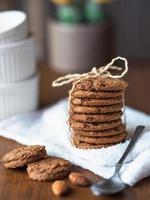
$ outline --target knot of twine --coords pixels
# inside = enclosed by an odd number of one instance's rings
[[[86,73],[80,74],[69,74],[65,76],[59,78],[52,82],[52,86],[55,87],[61,86],[72,82],[77,82],[83,80],[83,79],[94,78],[99,76],[103,78],[122,78],[128,71],[128,63],[127,59],[126,59],[122,57],[117,57],[113,59],[112,60],[112,61],[105,66],[103,66],[97,69],[96,67],[93,67],[91,71]],[[113,66],[114,62],[118,60],[120,60],[124,61],[124,69],[123,71],[121,67]],[[109,70],[110,70],[122,71],[121,74],[117,75],[113,75]]]

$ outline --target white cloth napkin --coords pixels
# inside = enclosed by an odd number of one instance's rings
[[[70,142],[70,138],[69,129],[67,123],[67,100],[65,99],[59,102],[53,106],[40,111],[35,112],[23,115],[16,116],[3,121],[0,124],[0,135],[4,137],[16,140],[16,141],[26,145],[37,144],[45,145],[49,155],[52,155],[64,158],[70,160],[74,164],[80,166],[93,172],[105,178],[109,178],[113,174],[114,170],[114,165],[120,158],[123,153],[129,142],[128,139],[125,143],[112,146],[113,147],[91,150],[85,150],[77,149],[72,146]],[[133,150],[129,155],[124,164],[121,171],[121,177],[125,184],[133,185],[143,178],[150,175],[150,116],[130,108],[126,107],[125,113],[126,111],[127,128],[129,132],[129,136],[130,138],[134,130],[137,125],[145,125],[146,128],[143,134],[137,143]]]

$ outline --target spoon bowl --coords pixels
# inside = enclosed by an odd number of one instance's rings
[[[92,189],[93,194],[98,196],[99,195],[114,194],[119,192],[123,190],[124,190],[127,185],[123,183],[119,176],[120,175],[114,175],[109,179],[107,179],[100,182],[96,183],[91,186],[91,191]]]

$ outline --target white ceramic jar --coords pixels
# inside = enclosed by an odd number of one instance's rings
[[[24,80],[32,76],[36,71],[36,56],[34,43],[34,39],[31,37],[26,39],[15,43],[4,45],[0,45],[0,84],[6,84],[10,83]]]
[[[15,114],[19,114],[28,112],[37,109],[38,105],[38,96],[39,92],[38,87],[38,75],[36,75],[31,78],[25,81],[20,82],[12,84],[6,85],[0,85],[0,120],[4,119],[11,116]]]

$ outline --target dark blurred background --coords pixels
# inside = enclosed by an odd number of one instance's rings
[[[126,78],[129,82],[129,86],[126,97],[127,104],[133,107],[144,111],[150,114],[150,91],[149,87],[150,81],[150,23],[150,14],[149,10],[150,6],[150,1],[148,0],[141,1],[141,0],[115,0],[103,6],[103,10],[109,17],[99,23],[102,31],[102,37],[103,45],[99,54],[100,60],[104,65],[116,56],[122,56],[127,58],[129,62],[129,72]],[[51,38],[50,24],[55,15],[56,6],[51,2],[47,0],[0,0],[0,11],[16,9],[25,11],[28,15],[28,20],[31,33],[35,35],[38,54],[38,63],[41,76],[40,97],[40,102],[41,106],[44,106],[55,101],[63,96],[67,95],[67,90],[69,86],[64,87],[64,91],[62,88],[55,89],[51,88],[51,81],[63,74],[69,73],[69,69],[62,70],[60,66],[52,66],[56,63],[54,59],[55,55],[53,48],[59,44],[53,44],[54,37]],[[109,24],[105,30],[105,24]],[[96,45],[101,46],[100,41]],[[59,55],[60,52],[57,53],[57,48],[55,52]],[[92,61],[95,65],[97,62]],[[54,35],[58,37],[58,35],[53,33]],[[61,59],[57,64],[61,63]],[[87,66],[87,70],[91,67]],[[103,37],[107,35],[107,38]],[[106,54],[103,54],[104,50]],[[77,69],[76,71],[81,71]]]
[[[150,32],[150,21],[149,23],[150,15],[149,9],[150,7],[150,1],[148,0],[140,1],[142,0],[114,0],[111,4],[107,5],[107,11],[111,16],[114,28],[115,29],[116,55],[121,55],[126,57],[131,60],[136,61],[134,60],[142,61],[149,60],[150,54],[150,38],[149,40]],[[45,51],[46,45],[46,30],[47,18],[53,15],[53,11],[54,5],[48,0],[0,0],[0,10],[17,9],[26,11],[29,15],[30,30],[34,33],[38,40],[40,45],[40,55],[45,57]]]

